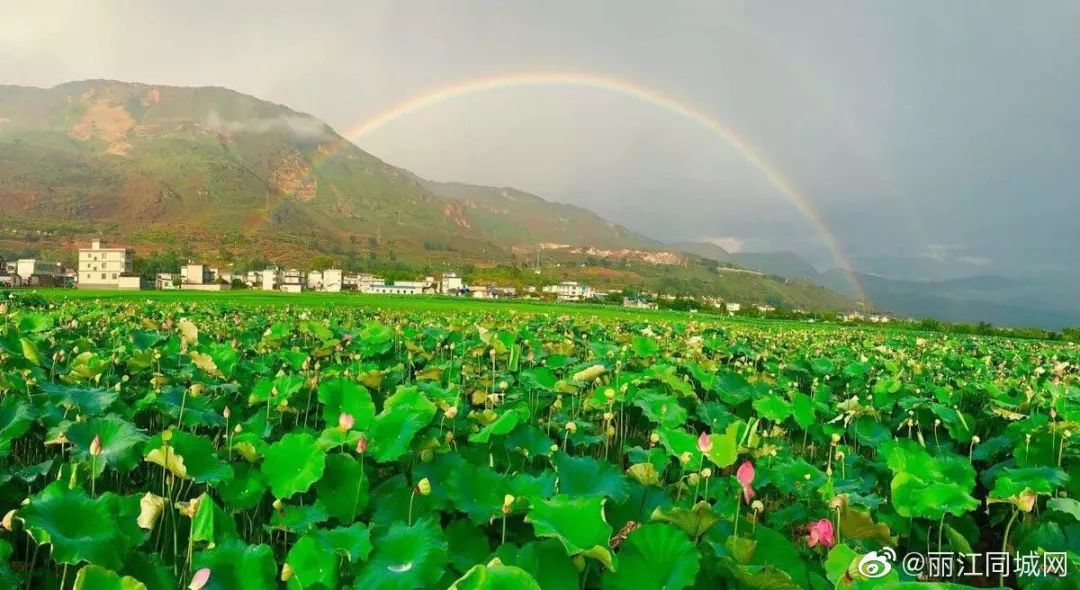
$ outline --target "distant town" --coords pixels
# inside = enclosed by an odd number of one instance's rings
[[[78,249],[78,269],[66,268],[62,263],[37,259],[21,259],[0,264],[0,287],[52,287],[85,289],[222,291],[232,289],[255,289],[288,293],[317,292],[333,293],[350,292],[365,294],[402,296],[435,295],[484,299],[542,299],[569,302],[602,302],[640,309],[657,309],[681,301],[693,301],[688,310],[706,309],[729,315],[775,315],[780,310],[768,304],[734,302],[706,296],[691,297],[672,294],[644,293],[624,294],[617,290],[599,290],[575,281],[563,281],[538,287],[519,287],[490,284],[471,285],[455,272],[407,280],[386,281],[382,276],[360,272],[349,273],[337,268],[303,270],[295,268],[284,269],[275,267],[242,270],[222,269],[193,261],[173,271],[156,273],[152,280],[133,271],[134,253],[132,249],[94,239],[87,247]],[[838,315],[839,320],[889,324],[894,319],[887,314],[851,311]],[[812,315],[797,309],[784,311],[785,315]]]

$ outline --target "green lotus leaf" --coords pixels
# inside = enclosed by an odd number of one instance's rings
[[[467,514],[474,522],[481,523],[487,522],[492,516],[500,513],[504,497],[507,492],[506,478],[485,465],[478,466],[464,461],[452,461],[448,462],[456,465],[448,474],[449,478],[430,481],[440,481],[455,508]]]
[[[115,415],[111,414],[103,417],[97,417],[72,424],[67,430],[66,435],[73,445],[72,454],[84,462],[91,463],[89,449],[95,436],[99,437],[102,453],[94,459],[95,476],[100,475],[108,465],[122,471],[129,471],[139,464],[138,448],[147,438],[135,425]]]
[[[191,523],[191,538],[197,542],[206,542],[212,545],[219,543],[226,539],[235,538],[237,534],[235,520],[215,504],[212,498],[205,492],[197,498],[198,507]]]
[[[448,563],[447,543],[437,523],[428,519],[423,519],[409,526],[402,522],[396,522],[374,543],[375,549],[370,559],[358,572],[354,588],[358,590],[411,590],[417,588],[433,587],[442,575],[444,566]]]
[[[331,547],[319,536],[308,535],[300,538],[290,549],[284,562],[292,569],[292,575],[287,581],[287,588],[299,590],[305,588],[319,587],[334,588],[338,587],[338,558]]]
[[[1053,511],[1062,513],[1070,516],[1077,521],[1080,521],[1080,502],[1072,498],[1053,498],[1047,501],[1047,509]]]
[[[300,506],[294,505],[284,505],[281,510],[275,510],[272,516],[268,530],[281,530],[296,534],[306,534],[328,519],[329,515],[323,505],[319,501],[313,504]]]
[[[5,457],[10,454],[12,442],[25,434],[29,429],[35,417],[33,407],[28,403],[15,395],[6,395],[0,403],[0,457]]]
[[[738,432],[742,425],[741,422],[733,422],[727,428],[723,434],[719,435],[714,433],[709,436],[712,446],[710,450],[704,454],[713,464],[721,468],[725,468],[734,464],[738,458]]]
[[[382,411],[375,419],[368,436],[370,452],[377,462],[384,463],[398,459],[407,452],[414,436],[433,419],[437,407],[431,402],[415,387],[400,387],[397,392],[386,400]]]
[[[320,530],[315,533],[322,538],[331,549],[351,562],[362,561],[367,559],[373,548],[370,538],[370,533],[366,525],[359,523],[349,526],[326,530]]]
[[[533,525],[537,537],[555,538],[561,542],[567,554],[571,556],[582,555],[596,559],[602,563],[609,569],[614,570],[614,559],[607,545],[613,531],[604,518],[604,498],[594,497],[573,498],[563,495],[558,495],[548,500],[541,500],[534,503],[525,520]]]
[[[233,468],[219,459],[213,446],[208,438],[187,433],[183,431],[174,430],[166,448],[160,433],[148,440],[144,448],[144,460],[165,467],[179,477],[191,479],[197,483],[216,484],[233,476]]]
[[[708,502],[702,500],[689,509],[676,506],[670,507],[657,507],[651,515],[651,520],[659,522],[666,522],[674,525],[696,539],[701,537],[720,521],[721,517]]]
[[[445,528],[445,535],[447,539],[451,564],[458,573],[463,573],[467,571],[474,565],[488,560],[491,553],[491,545],[483,527],[464,519],[456,519]],[[563,554],[560,548],[558,553]]]
[[[326,465],[322,476],[316,485],[316,496],[330,515],[345,523],[350,523],[367,508],[368,500],[368,480],[360,463],[361,459],[346,454],[333,454],[326,457]]]
[[[682,407],[677,397],[670,395],[665,395],[654,393],[650,393],[634,401],[634,405],[638,406],[649,420],[663,427],[676,428],[684,424],[689,416],[686,409]]]
[[[609,463],[599,461],[590,457],[574,457],[565,453],[558,453],[555,458],[555,464],[558,477],[560,493],[573,497],[587,497],[591,496],[608,497],[615,502],[625,501],[629,494],[629,484],[619,469]]]
[[[92,565],[88,565],[79,570],[74,582],[73,590],[147,590],[147,586],[133,577],[120,575],[103,567]]]
[[[932,457],[914,441],[905,440],[885,445],[887,464],[894,474],[891,485],[893,505],[901,516],[939,519],[946,513],[960,516],[978,507],[979,503],[971,494],[975,484],[975,472],[967,458],[951,455]]]
[[[252,465],[245,463],[238,463],[233,465],[234,473],[233,477],[218,484],[216,489],[224,504],[234,510],[245,510],[255,507],[261,501],[267,490],[260,471]]]
[[[573,561],[567,554],[559,542],[553,539],[534,541],[523,546],[513,557],[513,565],[521,568],[529,573],[539,584],[542,590],[559,590],[567,588],[576,588],[579,584],[579,572]]]
[[[324,451],[320,449],[314,437],[306,433],[291,433],[285,435],[277,442],[267,448],[261,471],[275,497],[284,499],[306,491],[323,476],[326,464],[326,456]]]
[[[1023,468],[1006,468],[998,476],[987,499],[988,503],[1010,502],[1016,505],[1025,511],[1032,511],[1034,499],[1037,495],[1049,495],[1069,481],[1069,475],[1060,469],[1048,467],[1025,467]]]
[[[39,348],[33,340],[27,337],[22,337],[19,340],[23,357],[29,362],[40,367],[43,364],[44,360]]]
[[[505,435],[509,433],[518,425],[521,418],[517,411],[506,411],[497,418],[471,437],[469,441],[484,444],[490,441],[491,436],[498,435]]]
[[[723,557],[717,560],[718,569],[735,582],[731,587],[748,590],[805,590],[805,587],[797,584],[784,571],[772,566],[740,565],[729,557]]]
[[[473,567],[450,586],[448,590],[541,590],[539,584],[531,575],[521,568],[505,565],[497,558],[490,561],[487,565],[479,564]]]
[[[779,395],[775,394],[765,396],[755,399],[752,404],[755,411],[762,416],[774,422],[782,422],[791,416],[792,408],[790,403]]]
[[[76,409],[85,416],[92,416],[101,414],[117,400],[119,395],[115,390],[77,386],[64,385],[53,383],[41,383],[40,388],[45,393],[51,404],[68,409]]]
[[[81,488],[69,489],[64,482],[55,482],[30,499],[30,503],[18,512],[24,520],[26,529],[38,544],[52,544],[50,555],[56,563],[76,564],[86,562],[117,569],[122,566],[128,547],[127,543],[117,526],[116,517],[109,509],[106,501],[90,499]]]
[[[275,580],[277,567],[270,547],[262,544],[250,546],[236,540],[229,540],[205,551],[196,553],[194,561],[194,569],[209,568],[212,573],[204,590],[273,590],[278,587]]]
[[[618,553],[618,570],[604,576],[602,582],[603,590],[634,590],[644,588],[660,588],[672,590],[679,590],[693,585],[699,569],[700,555],[685,533],[674,527],[664,524],[646,524],[629,534]]]
[[[335,377],[320,383],[318,389],[318,400],[324,404],[323,413],[323,418],[327,426],[337,426],[340,413],[347,413],[353,416],[355,421],[354,426],[355,430],[363,431],[368,429],[375,417],[375,407],[370,394],[365,387],[349,379],[342,377]]]

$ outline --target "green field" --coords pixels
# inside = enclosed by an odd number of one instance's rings
[[[1075,588],[1080,564],[1080,448],[1071,438],[1080,426],[1080,347],[1072,343],[745,319],[564,304],[325,294],[54,291],[18,291],[0,304],[0,580],[0,587],[93,590],[445,589],[534,590],[838,589],[931,590],[1006,586],[1034,590]],[[887,551],[900,555],[999,553],[1017,556],[1017,569],[979,576],[903,570]],[[1019,555],[1040,567],[1021,570]]]

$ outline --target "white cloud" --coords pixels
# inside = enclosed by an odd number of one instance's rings
[[[306,116],[279,116],[271,118],[251,119],[243,121],[224,121],[215,110],[211,110],[208,114],[204,123],[206,127],[218,132],[235,133],[239,132],[254,133],[265,133],[271,130],[286,128],[290,130],[299,137],[304,139],[321,140],[329,138],[330,134],[326,126],[320,120]]]
[[[957,261],[966,264],[978,267],[983,267],[987,266],[991,263],[991,259],[987,257],[977,256],[961,256],[956,258]]]

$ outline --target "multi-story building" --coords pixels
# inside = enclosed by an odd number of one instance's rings
[[[464,289],[464,284],[462,278],[455,273],[451,272],[442,275],[439,285],[439,292],[443,294],[456,294]]]
[[[129,279],[132,274],[133,254],[131,250],[126,248],[111,248],[103,246],[101,240],[93,240],[90,248],[83,248],[79,250],[79,263],[77,287],[84,289],[101,289],[138,288],[131,285],[138,283]],[[122,280],[127,274],[129,280]]]
[[[564,281],[556,285],[548,285],[543,288],[543,292],[554,294],[561,300],[570,300],[574,301],[592,298],[593,292],[592,287],[573,281]]]

